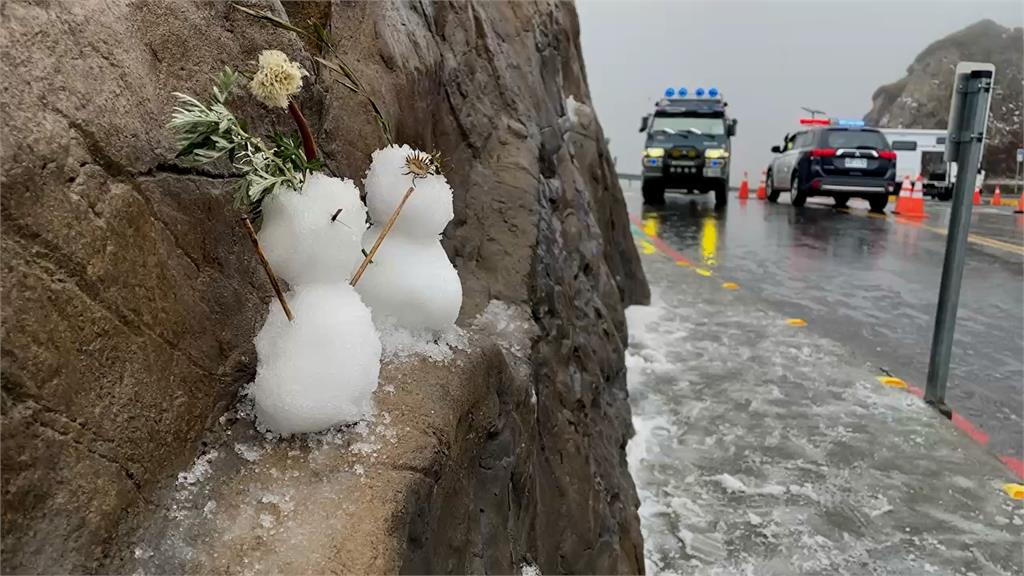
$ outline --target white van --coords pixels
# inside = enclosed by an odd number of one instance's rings
[[[896,172],[897,182],[903,181],[904,176],[909,176],[912,181],[920,174],[923,179],[924,194],[947,200],[952,196],[952,185],[955,179],[956,169],[955,163],[946,163],[943,158],[947,139],[947,131],[943,129],[896,129],[880,128],[879,130],[885,135],[897,157]]]

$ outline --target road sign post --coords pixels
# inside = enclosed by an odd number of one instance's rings
[[[1016,155],[1016,169],[1015,174],[1014,189],[1015,193],[1019,193],[1018,188],[1021,180],[1024,175],[1021,170],[1022,164],[1024,164],[1024,148],[1018,148]]]
[[[988,111],[995,70],[993,64],[962,62],[956,67],[953,96],[949,116],[947,146],[944,159],[957,162],[957,176],[953,193],[953,199],[928,371],[925,400],[946,416],[951,416],[951,412],[945,402],[950,360],[972,207],[972,188],[982,155]]]

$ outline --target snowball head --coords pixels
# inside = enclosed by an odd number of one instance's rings
[[[407,175],[406,158],[417,151],[406,145],[400,146],[392,145],[373,152],[372,161],[365,180],[367,204],[372,221],[376,224],[383,224],[388,220],[406,192],[413,183],[413,175]],[[391,232],[412,236],[432,238],[442,233],[446,225],[454,217],[452,190],[443,175],[431,175],[415,180],[415,190],[406,203]]]
[[[374,318],[379,321],[388,316],[397,324],[408,329],[428,329],[442,331],[451,328],[457,319],[462,303],[462,287],[458,273],[451,263],[436,236],[430,241],[413,239],[391,233],[385,239],[357,286],[360,295],[373,312]],[[374,225],[364,234],[364,247],[372,246],[382,227]]]
[[[313,284],[299,286],[287,296],[295,321],[288,321],[276,300],[272,301],[269,316],[255,340],[258,359],[257,373],[253,386],[256,416],[259,426],[283,435],[321,431],[339,424],[354,422],[369,415],[373,408],[371,396],[377,385],[382,349],[380,340],[369,310],[352,287],[346,285]]]
[[[262,248],[275,273],[292,285],[315,283],[345,283],[361,258],[360,243],[366,227],[366,210],[360,199],[359,190],[351,180],[329,177],[319,172],[307,175],[301,194],[287,188],[264,199],[262,226],[258,236]]]

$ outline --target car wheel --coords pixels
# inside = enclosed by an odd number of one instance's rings
[[[776,203],[778,200],[780,195],[780,191],[773,186],[772,182],[773,178],[771,173],[769,172],[766,177],[766,189],[767,199],[769,202]]]
[[[642,195],[645,204],[652,205],[664,205],[664,187],[655,181],[644,180],[642,183]]]
[[[798,175],[794,175],[791,182],[790,196],[792,206],[799,208],[805,205],[807,197],[801,186]]]
[[[883,212],[888,203],[888,195],[883,194],[868,199],[871,213],[872,212],[880,213]]]
[[[838,209],[842,209],[846,208],[850,198],[848,195],[835,195],[834,198],[834,208]]]
[[[727,206],[728,200],[728,191],[729,189],[728,182],[721,182],[715,186],[715,209],[723,209]]]
[[[944,202],[951,200],[953,194],[951,189],[947,189],[948,191],[945,190],[937,193],[936,196],[937,199]]]

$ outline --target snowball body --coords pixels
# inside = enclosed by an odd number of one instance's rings
[[[287,296],[295,321],[288,321],[276,300],[271,303],[268,318],[254,341],[259,359],[253,389],[257,421],[261,427],[283,435],[320,431],[342,423],[354,422],[367,416],[373,409],[371,395],[377,385],[382,347],[369,310],[347,283],[299,285]]]
[[[262,248],[275,273],[293,286],[303,284],[325,282],[345,283],[361,259],[360,244],[363,233],[366,229],[366,209],[360,200],[359,190],[351,180],[330,177],[320,173],[312,173],[307,176],[302,192],[284,189],[266,198],[262,204],[263,220],[258,237]]]
[[[392,233],[387,236],[357,287],[365,303],[373,310],[375,315],[389,316],[402,326],[411,329],[425,328],[442,330],[453,325],[458,317],[462,301],[462,288],[459,276],[438,240],[423,241]],[[382,226],[373,226],[364,235],[364,249],[369,250],[381,231]]]

